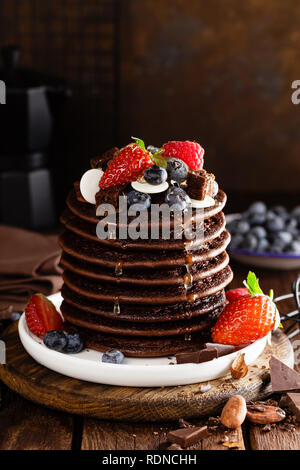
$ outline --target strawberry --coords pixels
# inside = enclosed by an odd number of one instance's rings
[[[248,288],[235,288],[237,289],[232,289],[227,291],[226,294],[226,298],[229,303],[239,297],[250,294]]]
[[[38,293],[33,295],[32,295],[27,305],[25,310],[25,314],[27,325],[31,332],[40,337],[44,337],[47,332],[53,330],[62,330],[63,326],[63,321],[60,315],[57,311],[53,303],[42,294]]]
[[[270,297],[264,295],[259,285],[258,280],[253,272],[249,272],[247,279],[248,295],[244,295],[237,298],[230,302],[225,308],[218,319],[212,331],[212,338],[214,343],[237,345],[245,344],[253,342],[267,335],[274,328],[279,315],[276,306],[272,300],[273,292],[270,292]]]
[[[142,176],[145,170],[155,163],[151,157],[151,153],[145,149],[145,146],[142,140],[136,138],[136,143],[131,143],[120,150],[110,162],[99,183],[100,188],[103,189],[118,185],[135,181],[138,177]]]
[[[189,168],[195,170],[199,170],[203,168],[203,164],[204,150],[198,143],[189,141],[171,141],[166,143],[162,147],[163,151],[162,155],[167,158],[168,157],[178,158],[182,160],[187,164]]]

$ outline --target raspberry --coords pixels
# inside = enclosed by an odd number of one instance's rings
[[[189,168],[194,170],[198,170],[203,168],[203,164],[204,150],[198,143],[189,141],[171,141],[164,144],[162,148],[163,148],[163,157],[170,157],[179,158],[187,164]]]

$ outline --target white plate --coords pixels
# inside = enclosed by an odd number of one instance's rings
[[[169,365],[170,361],[175,363],[175,359],[169,359],[165,357],[157,358],[126,358],[123,364],[110,364],[101,362],[102,353],[91,349],[85,350],[75,355],[69,355],[50,350],[43,344],[42,340],[31,333],[28,329],[24,313],[19,320],[19,335],[22,343],[28,354],[34,358],[37,362],[54,371],[70,377],[95,383],[123,386],[146,387],[176,386],[209,381],[224,376],[229,372],[231,364],[237,352],[200,364],[191,364]],[[247,364],[253,363],[265,348],[266,341],[265,337],[239,351],[244,352]],[[58,309],[62,301],[60,293],[48,297]]]
[[[266,253],[248,252],[250,251],[235,249],[231,251],[230,246],[227,250],[231,258],[242,263],[250,266],[257,267],[281,270],[300,269],[300,255],[284,254]],[[228,223],[235,219],[240,217],[240,214],[227,214],[226,217],[226,222]]]

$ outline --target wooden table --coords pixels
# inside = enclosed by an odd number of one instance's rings
[[[29,402],[10,390],[0,383],[1,398],[0,419],[0,450],[26,450],[30,449],[41,450],[81,450],[158,450],[166,447],[166,432],[179,426],[175,423],[116,423],[81,417],[47,409]],[[268,432],[262,432],[261,427],[245,422],[242,429],[229,432],[229,441],[236,443],[239,449],[272,450],[270,449],[296,450],[300,449],[300,424],[295,431],[285,431],[277,427]],[[270,288],[274,288],[276,296],[290,292],[291,283],[297,277],[298,271],[287,271],[277,272],[256,270],[256,274],[260,277],[263,290],[267,292]],[[197,449],[229,450],[220,441],[221,437],[220,433],[215,433],[211,436],[192,448]],[[231,263],[235,275],[232,287],[238,287],[246,277],[248,271],[246,267]],[[293,301],[282,303],[281,313],[286,313],[295,308]]]

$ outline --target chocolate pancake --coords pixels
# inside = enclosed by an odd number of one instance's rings
[[[165,250],[147,250],[136,253],[129,250],[120,250],[115,248],[113,242],[109,247],[103,246],[93,241],[86,239],[67,230],[59,237],[59,243],[64,252],[85,261],[115,269],[116,265],[121,262],[124,268],[163,268],[171,266],[182,266],[186,264],[191,264],[207,260],[215,257],[226,250],[226,248],[230,241],[230,236],[227,231],[223,231],[220,236],[210,242],[205,243],[200,248],[194,249],[187,253],[187,250],[172,250],[172,252]],[[192,258],[192,262],[187,261],[187,257]]]
[[[116,314],[114,319],[104,318],[74,307],[64,301],[61,306],[61,310],[64,317],[69,323],[85,328],[89,328],[93,330],[111,334],[146,337],[155,337],[179,335],[210,329],[214,324],[222,308],[215,309],[210,313],[191,319],[178,321],[155,323],[145,323],[124,322],[118,321]]]
[[[101,351],[106,351],[112,349],[117,349],[122,351],[127,357],[152,357],[167,356],[175,354],[179,352],[195,350],[201,348],[203,344],[210,339],[210,330],[202,331],[192,334],[172,336],[144,338],[137,336],[131,336],[115,335],[98,332],[88,328],[84,328],[65,322],[65,328],[68,332],[80,334],[84,341],[86,346],[93,349]]]
[[[178,303],[174,305],[156,305],[130,304],[120,304],[120,310],[117,317],[117,321],[136,322],[140,322],[144,323],[151,322],[162,322],[182,320],[192,318],[212,311],[216,308],[224,308],[226,301],[224,290],[220,290],[217,294],[198,299],[193,303],[188,302]],[[66,302],[70,305],[85,312],[108,318],[116,319],[113,306],[111,302],[105,302],[81,295],[74,291],[64,284],[62,290],[62,295]]]
[[[99,219],[96,215],[96,207],[83,201],[77,186],[77,198],[74,189],[68,196],[66,209],[61,218],[65,230],[59,240],[62,250],[61,265],[64,269],[63,303],[61,309],[66,321],[66,330],[80,333],[87,346],[102,351],[115,348],[130,356],[163,356],[199,348],[201,344],[210,340],[211,330],[226,302],[224,289],[232,280],[232,272],[228,264],[229,259],[225,250],[231,238],[225,228],[225,218],[222,210],[226,202],[226,195],[221,189],[215,197],[215,205],[200,211],[192,210],[193,222],[201,220],[202,236],[194,240],[174,239],[175,217],[171,216],[171,236],[166,240],[160,232],[158,239],[132,239],[102,240],[97,237],[96,230]],[[152,203],[164,203],[165,193],[151,195]],[[164,226],[163,217],[156,222],[146,221],[146,226]],[[122,193],[126,194],[132,187],[123,186]],[[124,223],[116,217],[117,229]]]
[[[80,218],[89,222],[97,224],[99,222],[99,218],[96,215],[96,211],[94,206],[86,202],[83,202],[77,199],[75,190],[73,188],[68,195],[66,200],[66,204],[69,209],[76,215]],[[215,197],[215,205],[211,207],[203,209],[203,218],[209,218],[222,211],[226,203],[227,198],[225,193],[220,189],[218,193]],[[160,203],[164,202],[164,196],[158,200],[152,202]],[[132,189],[129,184],[128,190]]]
[[[84,238],[109,246],[114,245],[114,248],[125,249],[134,249],[143,250],[147,249],[160,250],[173,250],[177,249],[181,250],[185,248],[187,241],[184,239],[175,239],[174,230],[170,230],[170,239],[166,240],[162,239],[156,240],[147,239],[147,240],[140,239],[136,240],[114,240],[113,243],[111,239],[98,239],[96,232],[96,224],[84,221],[76,216],[68,209],[66,209],[60,219],[63,225],[70,231]],[[193,242],[193,246],[196,246],[212,240],[218,237],[224,231],[225,225],[225,218],[223,213],[219,211],[219,213],[203,221],[203,239]]]
[[[193,302],[198,298],[204,297],[214,294],[220,290],[224,289],[232,280],[232,271],[228,265],[223,270],[209,277],[194,282],[191,288],[187,290],[184,285],[147,286],[137,285],[133,288],[132,286],[120,285],[117,288],[109,282],[101,281],[101,282],[81,276],[70,271],[65,270],[63,276],[64,282],[74,291],[82,295],[100,300],[114,302],[118,298],[118,302],[130,303],[153,304],[174,304],[178,302]]]
[[[172,269],[150,269],[146,277],[144,272],[140,270],[125,269],[120,265],[119,267],[122,271],[122,275],[118,275],[119,271],[105,268],[76,258],[65,253],[61,257],[60,262],[63,268],[80,275],[117,284],[152,285],[185,284],[184,278],[187,272],[186,266],[179,266]],[[194,281],[210,276],[220,271],[228,265],[229,258],[226,252],[222,252],[221,254],[211,259],[191,265],[188,272],[192,275]]]

